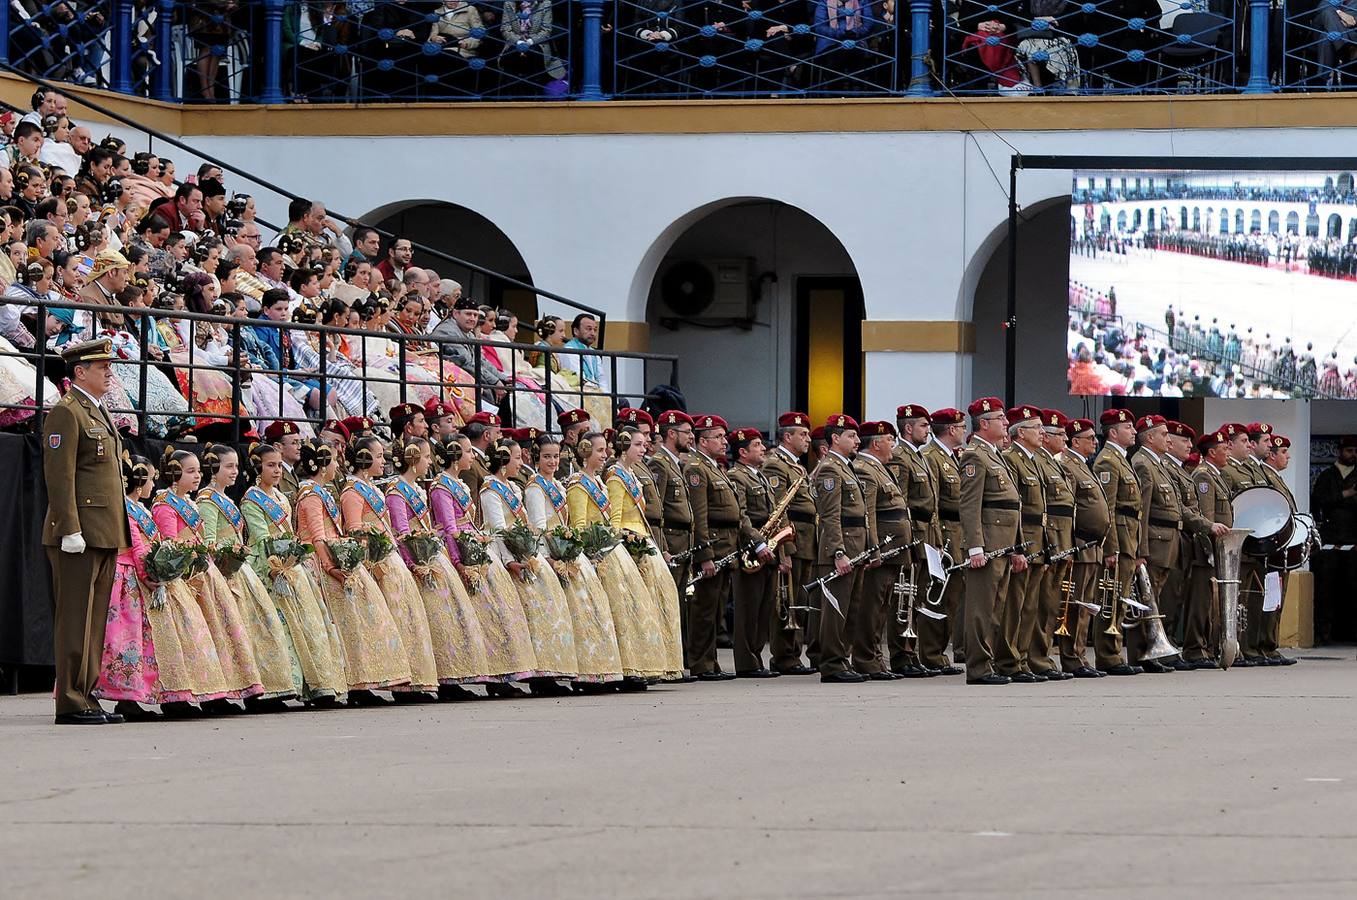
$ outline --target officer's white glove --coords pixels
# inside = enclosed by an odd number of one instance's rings
[[[61,539],[60,549],[64,552],[74,554],[84,553],[86,549],[86,543],[81,533],[77,533],[65,536]]]

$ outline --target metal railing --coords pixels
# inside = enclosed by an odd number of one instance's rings
[[[641,382],[678,384],[678,359],[671,355],[569,348],[472,338],[450,333],[402,333],[151,308],[82,303],[36,296],[30,303],[6,297],[0,303],[22,303],[34,322],[29,331],[44,333],[51,310],[70,310],[88,317],[81,337],[109,337],[115,347],[114,390],[105,404],[117,422],[133,434],[167,436],[191,432],[237,441],[275,421],[296,421],[314,429],[326,419],[365,415],[384,422],[391,406],[435,398],[453,404],[462,418],[482,410],[497,410],[509,425],[555,431],[557,414],[581,406],[607,426],[618,408],[645,394],[619,391],[619,364],[638,360],[645,370]],[[54,388],[66,373],[58,349],[41,340],[27,350],[5,342],[0,352],[9,376],[0,380],[0,407],[11,426],[27,421],[40,432],[44,410],[55,401]],[[261,332],[277,334],[267,345],[283,348],[283,358],[275,365],[260,348]],[[583,370],[598,375],[596,380],[561,374]],[[33,380],[31,397],[21,388],[24,373]],[[153,359],[152,345],[169,347]]]
[[[670,0],[463,0],[446,5],[388,0],[357,0],[348,4],[293,0],[117,0],[96,4],[39,0],[13,0],[0,5],[0,60],[36,76],[182,102],[350,102],[748,96],[869,96],[998,93],[1206,93],[1333,89],[1357,82],[1357,1],[1181,0],[1115,4],[1054,0],[753,0],[692,3]]]

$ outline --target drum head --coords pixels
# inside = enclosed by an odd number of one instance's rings
[[[1312,525],[1307,521],[1308,517],[1303,517],[1299,514],[1295,517],[1294,526],[1290,538],[1287,543],[1287,549],[1296,548],[1300,547],[1306,544],[1310,539],[1312,531]]]
[[[1268,487],[1253,487],[1244,490],[1232,500],[1234,527],[1249,529],[1253,538],[1264,539],[1278,535],[1287,530],[1292,518],[1289,502],[1281,492]]]

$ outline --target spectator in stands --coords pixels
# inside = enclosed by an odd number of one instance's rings
[[[397,237],[393,240],[387,251],[387,257],[378,264],[377,268],[383,279],[387,282],[402,280],[406,269],[411,263],[413,253],[412,244],[409,239]]]
[[[68,111],[68,99],[58,91],[40,88],[32,96],[32,110],[24,115],[20,121],[29,122],[41,126],[44,119],[53,116],[65,116]]]
[[[376,229],[365,226],[355,229],[352,242],[353,248],[348,261],[363,260],[369,262],[372,266],[376,266],[380,259],[381,237]]]
[[[48,220],[41,218],[34,218],[26,224],[24,240],[30,249],[30,256],[36,258],[51,259],[53,252],[61,246],[62,242],[60,229]]]
[[[282,251],[276,247],[266,247],[258,253],[257,277],[270,289],[282,289],[292,299],[298,299],[291,292],[285,282],[286,262]]]
[[[979,67],[989,72],[993,78],[997,91],[1002,95],[1023,95],[1029,92],[1031,85],[1022,78],[1022,73],[1017,65],[1013,39],[1006,24],[997,18],[988,18],[976,24],[976,31],[963,38],[961,52],[974,51]]]
[[[41,162],[59,168],[66,174],[73,175],[79,171],[81,160],[69,143],[70,129],[70,120],[66,115],[51,116],[44,121],[44,140],[39,156]]]
[[[812,30],[817,36],[815,51],[816,59],[826,72],[823,89],[833,91],[858,92],[871,88],[870,84],[862,80],[862,73],[871,66],[873,61],[864,40],[880,27],[880,23],[876,20],[873,5],[869,0],[816,0]],[[843,46],[846,41],[855,42],[850,46]]]
[[[203,225],[203,191],[196,184],[184,183],[176,192],[173,200],[165,199],[156,202],[147,215],[158,217],[170,225],[174,231],[196,230]]]
[[[26,165],[35,166],[40,164],[41,149],[44,141],[43,129],[38,123],[24,120],[17,125],[10,145],[7,150],[6,156],[10,168],[14,170]]]
[[[14,179],[12,171],[6,167],[0,166],[0,205],[7,204],[12,201],[14,188]]]
[[[113,153],[101,147],[95,147],[83,156],[83,164],[76,174],[77,190],[88,195],[94,203],[102,206],[105,188],[112,176],[113,168]]]
[[[566,75],[565,63],[555,56],[552,39],[554,35],[552,0],[505,0],[502,11],[501,30],[504,43],[499,65],[503,76],[500,92],[507,95],[533,94],[529,88],[534,87],[541,91],[565,93],[565,88],[560,86]]]
[[[300,101],[341,99],[347,94],[347,84],[352,64],[351,55],[334,52],[337,46],[353,47],[357,33],[356,17],[350,13],[349,5],[341,2],[311,2],[288,6],[287,15],[296,19],[296,94]]]
[[[360,51],[366,62],[363,83],[364,93],[378,95],[391,99],[411,99],[416,95],[417,67],[425,38],[429,30],[422,11],[417,4],[403,0],[374,0],[371,10],[361,20]]]
[[[1062,16],[1076,17],[1081,10],[1070,0],[1030,0],[1031,21],[1015,32],[1016,54],[1025,69],[1030,83],[1035,89],[1048,89],[1054,93],[1067,93],[1080,87],[1080,70],[1078,57],[1073,44],[1067,36],[1069,26],[1062,24]]]
[[[71,129],[70,138],[70,142],[72,147],[78,155],[84,158],[93,147],[91,132],[87,126],[78,125]]]
[[[224,219],[227,202],[226,190],[219,180],[215,179],[200,180],[200,186],[202,197],[202,213],[206,227],[219,236],[225,234]]]
[[[131,196],[133,204],[142,209],[149,209],[152,203],[161,198],[171,196],[174,191],[165,188],[153,175],[158,175],[161,160],[155,154],[147,152],[138,152],[131,160],[131,174],[122,179],[124,193]]]
[[[1317,60],[1325,84],[1342,84],[1340,74],[1357,59],[1357,3],[1352,0],[1336,0],[1336,2],[1317,3],[1314,8],[1314,26],[1319,33],[1315,38],[1317,45]]]
[[[603,391],[608,391],[609,373],[605,371],[601,357],[595,354],[561,354],[561,370],[577,374],[582,381]],[[570,349],[585,350],[593,348],[598,336],[598,319],[589,313],[581,313],[572,320],[571,328],[572,336],[563,346]]]
[[[485,24],[477,7],[467,0],[444,0],[435,13],[436,17],[428,41],[440,47],[439,54],[424,62],[424,73],[435,75],[442,86],[452,95],[483,93],[479,85],[480,71],[467,66],[468,61],[477,58],[485,30]]]
[[[115,251],[105,250],[96,257],[93,269],[89,275],[81,296],[85,302],[112,305],[117,305],[117,296],[127,285],[131,264],[123,255]]]

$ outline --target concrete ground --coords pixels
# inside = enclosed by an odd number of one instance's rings
[[[54,728],[50,700],[34,695],[0,700],[0,896],[19,898],[332,897],[604,898],[1151,897],[1352,897],[1357,894],[1357,701],[1357,664],[1348,650],[1303,652],[1299,666],[969,689],[957,678],[822,687],[814,677],[673,686],[635,695],[318,712],[95,728]]]

